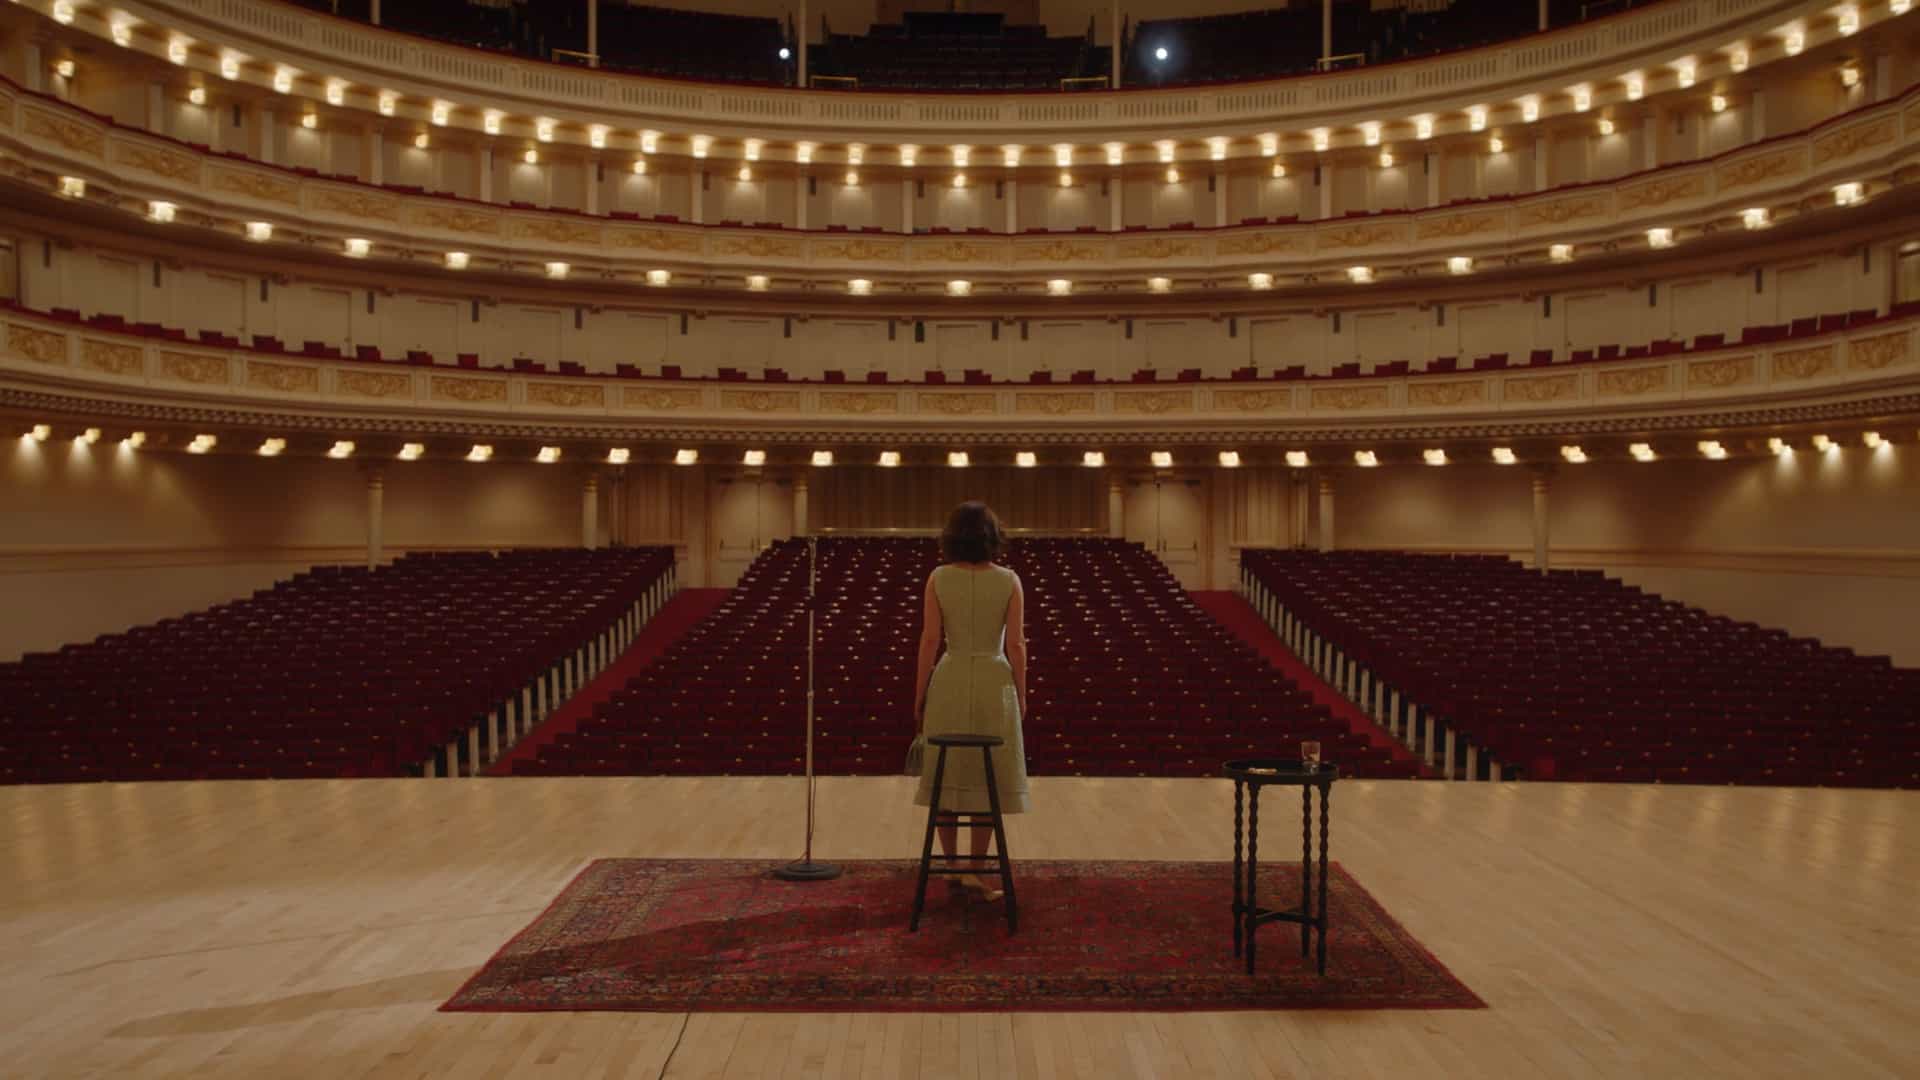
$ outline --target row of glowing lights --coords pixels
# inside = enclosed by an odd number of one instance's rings
[[[1698,60],[1689,56],[1668,66],[1681,89],[1693,87],[1698,79]],[[1798,56],[1807,44],[1806,29],[1796,24],[1778,29],[1787,56]],[[1851,4],[1838,10],[1836,25],[1841,36],[1851,36],[1861,28],[1860,7]],[[1629,101],[1639,101],[1646,93],[1648,72],[1635,71],[1619,77]],[[121,47],[131,46],[134,23],[129,17],[117,13],[110,22],[112,38]],[[272,74],[272,87],[281,94],[292,94],[301,72],[279,65]],[[1736,73],[1746,72],[1752,58],[1749,46],[1737,43],[1724,52],[1730,69]],[[229,81],[240,79],[244,56],[229,50],[220,53],[220,74]],[[324,82],[324,100],[333,107],[345,107],[349,83],[336,78]],[[179,66],[189,62],[192,40],[174,35],[168,42],[168,60]],[[1589,84],[1565,90],[1577,113],[1592,109],[1595,89]],[[1534,95],[1516,101],[1524,123],[1534,123],[1540,116],[1544,96]],[[1490,106],[1477,104],[1466,110],[1470,129],[1479,133],[1489,126]],[[481,113],[482,129],[489,135],[501,135],[506,113],[488,108]],[[432,101],[428,113],[435,127],[452,123],[454,106],[447,102]],[[384,116],[396,115],[400,98],[394,91],[380,90],[376,96],[377,111]],[[537,140],[550,143],[557,137],[558,121],[536,116],[534,126]],[[1206,139],[1211,160],[1225,160],[1233,140],[1223,135]],[[1418,140],[1433,137],[1436,117],[1428,114],[1410,118]],[[693,158],[705,159],[712,150],[713,137],[696,133],[689,138]],[[1270,132],[1257,135],[1263,156],[1276,157],[1280,152],[1281,133]],[[1064,171],[1072,166],[1077,148],[1069,143],[1053,145],[1056,164]],[[1371,121],[1359,125],[1366,146],[1381,145],[1383,123]],[[588,125],[588,145],[604,150],[611,132],[607,125]],[[974,148],[965,144],[947,148],[954,168],[966,169]],[[71,0],[57,0],[52,16],[64,25],[73,22],[77,10]],[[1108,166],[1123,165],[1127,144],[1110,142],[1103,145]],[[661,132],[643,129],[637,137],[642,154],[656,153]],[[900,166],[915,167],[921,147],[907,143],[897,148]],[[742,141],[742,157],[749,163],[759,160],[764,142],[750,137]],[[1155,142],[1161,162],[1172,165],[1179,147],[1175,139]],[[1000,147],[1006,167],[1017,167],[1027,147],[1011,144]],[[1331,147],[1331,130],[1320,127],[1309,132],[1316,153]],[[864,157],[864,145],[851,143],[846,150],[847,165],[858,168]],[[796,143],[796,162],[811,164],[815,143]],[[1859,69],[1849,65],[1842,69],[1842,81],[1850,87],[1859,83]],[[1912,0],[1889,0],[1889,13],[1898,16],[1911,9]],[[205,88],[196,86],[188,94],[195,104],[205,104]],[[1715,93],[1711,102],[1715,113],[1727,108],[1725,96]],[[66,78],[72,75],[72,60],[61,60],[57,68]],[[308,111],[301,120],[307,129],[317,126],[317,115]],[[1601,121],[1601,134],[1612,134],[1612,120]],[[415,145],[426,148],[427,135],[418,135]],[[528,150],[525,159],[536,164],[537,151]],[[955,186],[965,186],[964,173],[954,177]],[[645,172],[644,160],[635,162],[635,172]],[[750,166],[742,166],[742,180],[751,176]],[[1061,184],[1071,184],[1070,177],[1063,171]],[[849,184],[857,182],[856,174],[849,170]],[[1499,139],[1495,139],[1493,153],[1500,153]]]
[[[1847,208],[1865,202],[1865,184],[1854,180],[1831,188],[1834,205]],[[1742,225],[1749,230],[1765,229],[1773,223],[1770,209],[1752,206],[1739,212]],[[169,201],[149,200],[147,218],[157,223],[172,223],[177,219],[178,205]],[[1649,247],[1657,249],[1671,248],[1678,241],[1672,227],[1647,228],[1645,235]],[[85,198],[88,182],[80,176],[58,177],[58,193],[71,199]],[[273,239],[274,227],[271,222],[253,221],[243,224],[247,240],[264,243]],[[372,240],[351,236],[342,242],[345,256],[365,259],[373,253]],[[1445,268],[1453,276],[1473,273],[1476,261],[1467,255],[1448,257]],[[1548,259],[1559,264],[1573,261],[1573,244],[1558,243],[1548,246]],[[467,251],[444,252],[445,266],[455,270],[468,269],[472,259]],[[1248,286],[1256,291],[1274,288],[1276,277],[1265,271],[1248,274]],[[654,268],[645,272],[646,284],[660,288],[672,283],[672,271]],[[1350,282],[1364,284],[1375,280],[1375,270],[1368,266],[1352,266],[1346,272]],[[567,278],[573,267],[565,261],[544,262],[546,276],[558,280]],[[1048,295],[1070,295],[1074,287],[1071,279],[1057,278],[1045,282]],[[854,278],[846,282],[849,294],[871,296],[874,286],[872,279]],[[766,291],[772,286],[769,276],[755,273],[744,278],[748,291]],[[949,295],[970,296],[974,286],[969,280],[957,279],[945,283]],[[1146,279],[1149,292],[1164,293],[1172,291],[1172,279],[1157,276]]]
[[[1703,457],[1720,461],[1730,454],[1719,440],[1701,440],[1695,446]],[[206,454],[219,443],[216,435],[199,433],[186,445],[187,453]],[[287,445],[286,438],[268,437],[256,449],[258,456],[271,457],[282,455]],[[1650,443],[1630,443],[1629,454],[1639,462],[1653,462],[1659,456]],[[1492,447],[1490,457],[1498,465],[1515,465],[1521,460],[1512,447]],[[1567,463],[1580,464],[1590,460],[1582,447],[1572,444],[1560,446],[1559,454]],[[1452,460],[1443,448],[1424,448],[1421,459],[1429,466],[1445,466]],[[329,458],[346,459],[356,454],[356,443],[340,439],[326,452]],[[547,465],[558,462],[564,454],[560,446],[540,446],[533,460]],[[464,459],[482,463],[493,458],[495,449],[489,444],[473,444]],[[748,467],[763,467],[768,459],[765,449],[744,450],[740,463]],[[698,449],[684,448],[674,452],[673,464],[690,467],[701,460]],[[1810,437],[1812,449],[1824,453],[1838,452],[1839,444],[1823,433]],[[395,456],[401,460],[417,460],[425,455],[424,443],[405,443]],[[1283,457],[1290,468],[1304,468],[1312,464],[1308,451],[1287,451]],[[1375,467],[1381,464],[1376,450],[1356,450],[1352,456],[1359,467]],[[605,456],[607,464],[622,465],[631,462],[631,448],[614,447]],[[812,451],[809,464],[818,468],[835,465],[835,453],[829,450]],[[903,461],[899,451],[881,451],[875,461],[879,467],[899,467]],[[1080,464],[1098,469],[1107,465],[1104,451],[1085,451]],[[1175,466],[1171,451],[1152,451],[1150,461],[1155,468],[1166,469]],[[973,464],[968,451],[949,451],[946,464],[959,469]],[[1217,458],[1220,467],[1237,468],[1243,463],[1238,451],[1219,451]],[[1867,431],[1861,436],[1863,445],[1872,450],[1890,444],[1878,431]],[[1028,469],[1038,465],[1038,455],[1030,450],[1015,453],[1014,465]],[[42,444],[52,439],[52,425],[34,425],[27,437]],[[1769,438],[1768,451],[1777,457],[1794,452],[1784,438]],[[86,428],[74,441],[92,446],[102,438],[101,428]],[[123,445],[136,450],[146,443],[146,433],[137,431],[120,440]]]

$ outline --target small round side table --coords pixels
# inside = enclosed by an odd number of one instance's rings
[[[1234,922],[1234,956],[1245,955],[1248,975],[1255,973],[1255,930],[1269,921],[1300,924],[1302,958],[1315,951],[1317,973],[1325,975],[1327,918],[1329,798],[1332,785],[1338,778],[1338,766],[1324,763],[1313,766],[1294,759],[1260,758],[1227,761],[1222,770],[1234,783],[1234,889],[1232,907]],[[1259,907],[1256,898],[1258,851],[1259,795],[1266,786],[1297,786],[1302,790],[1301,819],[1301,900],[1298,908],[1275,909]],[[1313,792],[1319,791],[1318,890],[1314,889],[1312,814]],[[1242,854],[1243,802],[1245,806],[1245,858]],[[1314,932],[1318,931],[1317,950],[1313,946]]]

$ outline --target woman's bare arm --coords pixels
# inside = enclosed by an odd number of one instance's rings
[[[930,676],[941,645],[943,633],[942,618],[933,578],[930,574],[926,584],[923,623],[917,658],[914,688],[913,717],[917,725],[924,725],[923,713]]]
[[[1024,630],[1024,594],[1019,577],[1015,574],[1012,579],[1012,591],[1009,599],[1006,618],[1006,651],[1014,680],[1019,708],[1023,719],[1026,715],[1028,698],[1027,685],[1028,650]]]

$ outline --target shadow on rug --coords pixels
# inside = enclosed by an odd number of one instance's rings
[[[1336,863],[1331,869],[1328,975],[1319,977],[1300,956],[1298,928],[1276,924],[1260,930],[1259,974],[1251,978],[1232,956],[1231,867],[1220,862],[1016,862],[1021,930],[1008,934],[1001,905],[950,894],[945,882],[933,881],[919,933],[907,932],[917,863],[910,861],[849,861],[841,878],[830,882],[784,883],[767,876],[777,861],[608,859],[591,863],[534,922],[503,947],[442,1009],[446,1011],[1142,1011],[1331,1008],[1481,1008],[1485,1006]],[[1262,896],[1298,896],[1296,864],[1262,873]]]

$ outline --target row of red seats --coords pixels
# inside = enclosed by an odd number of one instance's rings
[[[1291,619],[1311,634],[1310,646],[1330,649],[1502,762],[1518,765],[1534,778],[1920,786],[1920,670],[1895,668],[1886,657],[1869,657],[1671,602],[1592,571],[1533,572],[1514,561],[1496,557],[1261,550],[1241,554],[1245,580],[1270,617]]]
[[[235,602],[0,665],[0,783],[222,778],[236,776],[404,776],[631,610],[673,567],[670,548],[412,554],[381,568],[319,567]]]
[[[1347,727],[1196,606],[1158,560],[1139,545],[1104,539],[1022,539],[1003,560],[1022,577],[1028,613],[1030,715],[1023,722],[1029,766],[1033,772],[1096,775],[1214,775],[1225,758],[1244,753],[1296,752],[1299,740],[1313,738],[1352,776],[1408,776],[1412,771]],[[728,600],[569,734],[561,735],[516,772],[558,775],[580,772],[782,773],[800,768],[806,704],[807,546],[803,540],[777,543],[752,564]],[[831,538],[819,540],[814,617],[817,768],[828,773],[896,772],[914,729],[910,710],[925,580],[940,558],[933,540]]]

